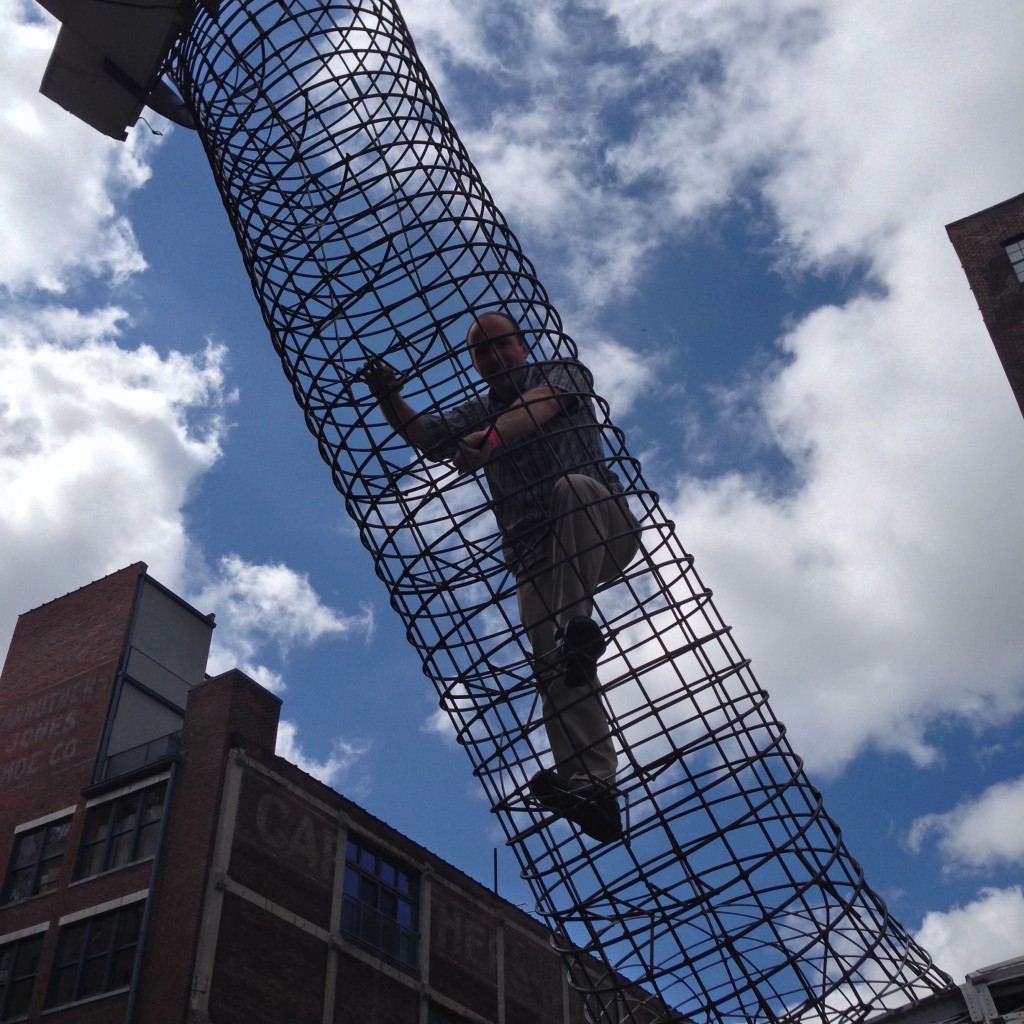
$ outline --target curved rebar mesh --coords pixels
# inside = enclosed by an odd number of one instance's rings
[[[521,322],[539,359],[577,356],[532,267],[488,194],[424,72],[396,7],[388,1],[232,0],[214,20],[202,12],[172,59],[171,73],[193,111],[273,341],[322,454],[478,776],[594,1021],[676,1020],[666,1006],[699,1021],[859,1020],[887,1007],[919,1000],[950,983],[866,884],[710,596],[602,403],[604,443],[643,528],[641,551],[621,580],[598,597],[601,622],[612,639],[599,669],[618,744],[627,826],[624,840],[599,845],[528,801],[526,781],[549,758],[530,659],[482,481],[420,457],[395,435],[356,376],[368,355],[383,356],[403,373],[405,396],[422,410],[446,408],[478,388],[463,347],[472,311],[505,309]]]

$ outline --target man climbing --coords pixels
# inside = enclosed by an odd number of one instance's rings
[[[607,842],[623,833],[614,784],[617,760],[608,719],[601,697],[595,666],[607,642],[593,617],[594,593],[600,585],[621,576],[638,549],[639,524],[627,506],[621,484],[602,454],[600,429],[595,418],[591,373],[575,360],[531,362],[529,346],[519,326],[505,314],[488,312],[476,316],[466,338],[472,365],[490,389],[483,396],[434,415],[420,414],[401,396],[401,381],[392,366],[372,358],[361,371],[387,422],[411,445],[434,460],[451,460],[461,472],[484,471],[502,541],[503,554],[516,579],[520,619],[532,647],[535,679],[539,688],[555,769],[542,771],[530,780],[531,795],[546,809],[575,821],[587,834]]]

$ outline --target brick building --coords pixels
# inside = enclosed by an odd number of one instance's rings
[[[570,986],[544,926],[274,753],[280,700],[236,670],[210,679],[204,673],[214,623],[152,580],[140,562],[19,617],[0,686],[0,1021],[45,1020],[54,1024],[200,1024],[402,1024],[575,1024],[584,1020],[582,1002]]]
[[[948,225],[946,230],[960,260],[988,330],[1021,410],[1024,415],[1024,193]]]

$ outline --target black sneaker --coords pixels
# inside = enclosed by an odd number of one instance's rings
[[[556,637],[561,641],[559,650],[564,662],[564,676],[566,686],[572,688],[595,685],[597,677],[597,660],[606,648],[606,641],[597,623],[589,617],[580,615],[572,617],[565,626],[558,630]]]
[[[578,825],[585,834],[602,842],[610,842],[620,838],[623,832],[616,792],[612,785],[596,780],[564,780],[553,770],[542,770],[529,781],[529,789],[534,799],[545,809]]]

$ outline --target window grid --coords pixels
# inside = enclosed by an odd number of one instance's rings
[[[109,802],[90,808],[87,814],[80,850],[76,878],[80,879],[148,858],[154,854],[163,814],[167,785],[165,781],[156,786],[130,793]]]
[[[0,1022],[27,1014],[32,994],[44,937],[43,932],[16,942],[0,947]]]
[[[342,932],[368,948],[400,964],[416,968],[418,955],[417,910],[418,897],[416,880],[412,874],[350,837],[347,844],[342,919]]]
[[[57,1006],[128,987],[131,981],[144,904],[139,903],[112,912],[91,917],[61,929],[53,967],[49,1007]]]
[[[0,904],[11,903],[54,890],[57,886],[70,826],[70,817],[20,834],[16,837],[7,875],[0,900]]]
[[[1024,236],[1010,242],[1004,243],[1004,248],[1015,272],[1017,279],[1020,283],[1024,283]]]

